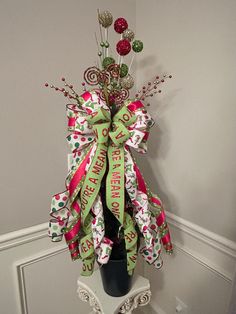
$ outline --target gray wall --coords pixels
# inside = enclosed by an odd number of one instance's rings
[[[142,168],[150,182],[153,189],[157,190],[164,201],[168,210],[207,229],[236,241],[236,217],[235,213],[236,193],[236,161],[235,157],[236,149],[235,135],[236,131],[236,91],[235,86],[236,66],[235,62],[236,48],[236,39],[235,35],[236,23],[236,4],[234,0],[180,1],[159,1],[153,0],[147,1],[137,1],[137,33],[145,42],[145,49],[143,55],[138,58],[138,70],[136,74],[139,86],[150,77],[160,73],[167,72],[173,74],[173,79],[163,86],[163,93],[152,100],[150,109],[157,123],[150,137],[148,158],[142,158]]]

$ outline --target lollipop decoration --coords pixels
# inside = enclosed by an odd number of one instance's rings
[[[135,34],[134,33],[131,29],[126,29],[123,33],[123,38],[129,40],[131,42],[134,38]]]
[[[122,63],[120,67],[120,76],[121,78],[125,77],[128,73],[129,68],[128,67],[126,64]]]
[[[117,19],[116,20],[114,23],[114,29],[117,33],[121,34],[128,28],[128,24],[126,20],[127,19],[125,19],[121,17]]]
[[[109,65],[114,64],[115,64],[115,59],[111,57],[105,57],[103,60],[102,65],[105,70]]]
[[[134,81],[133,77],[129,74],[128,75],[122,78],[121,77],[120,83],[123,88],[128,90],[132,88],[134,85]]]
[[[100,41],[99,41],[95,32],[95,37],[98,49],[98,54],[100,61],[100,66],[97,64],[96,66],[90,67],[84,72],[84,83],[82,83],[83,90],[86,91],[86,87],[85,83],[91,86],[93,87],[98,86],[97,92],[102,98],[102,99],[107,101],[108,105],[119,105],[129,97],[129,91],[134,85],[134,80],[131,74],[130,74],[135,54],[143,51],[143,43],[141,40],[135,39],[135,35],[132,29],[128,28],[128,23],[126,19],[122,17],[116,19],[113,25],[115,32],[121,36],[116,45],[116,51],[118,55],[118,60],[116,64],[115,58],[109,54],[108,30],[111,26],[113,22],[113,15],[107,10],[100,12],[98,9],[98,19],[100,34]],[[157,80],[147,83],[152,85],[143,86],[145,87],[136,93],[136,98],[142,100],[149,96],[151,97],[158,92],[162,91],[156,87],[165,80],[163,76],[162,80]],[[61,88],[50,85],[50,87],[64,94],[64,96],[71,100],[76,100],[79,107],[80,105],[79,94],[69,87],[73,85],[65,83],[65,87],[70,89]],[[124,57],[128,55],[132,51],[134,52],[129,66],[123,62]],[[47,82],[44,86],[49,86]]]
[[[134,85],[134,80],[131,74],[130,74],[135,54],[143,51],[143,41],[134,38],[135,36],[134,32],[128,27],[128,23],[125,18],[121,17],[117,18],[114,23],[114,31],[122,36],[121,37],[116,44],[116,49],[118,56],[118,61],[116,64],[114,57],[109,54],[108,30],[113,22],[113,16],[108,10],[101,12],[98,9],[98,18],[100,33],[100,43],[95,32],[95,35],[101,67],[99,65],[87,68],[84,74],[85,83],[82,83],[83,91],[86,91],[86,84],[94,88],[96,86],[98,87],[97,92],[103,100],[105,100],[109,106],[120,106],[129,96],[129,91]],[[143,86],[143,88],[136,93],[136,99],[143,100],[156,94],[161,92],[159,85],[165,81],[168,76],[163,76],[162,79],[157,78],[152,82],[148,82],[147,86]],[[78,106],[81,106],[80,99],[77,92],[70,88],[72,85],[65,83],[65,85],[68,89],[56,87],[54,85],[50,85],[50,87],[57,91],[62,92],[64,96],[71,100],[75,100]],[[129,66],[123,62],[123,58],[129,54],[133,50],[133,55]],[[49,86],[47,82],[44,86]]]
[[[117,33],[121,35],[120,40],[117,44],[116,47],[117,52],[119,56],[118,58],[118,62],[116,63],[121,64],[122,62],[122,56],[123,56],[127,55],[130,51],[131,50],[131,46],[128,39],[123,37],[123,33],[128,29],[128,24],[126,20],[122,17],[119,18],[118,17],[114,23],[114,29]]]
[[[132,45],[132,48],[135,53],[138,53],[142,51],[143,49],[143,42],[139,40],[135,40]]]
[[[114,16],[108,11],[98,12],[98,18],[100,38],[95,34],[98,52],[99,64],[95,66],[90,66],[85,70],[82,85],[82,94],[76,91],[73,85],[68,83],[62,76],[63,87],[58,87],[45,83],[45,86],[62,93],[71,103],[67,106],[69,137],[67,137],[72,153],[70,168],[66,182],[66,191],[53,196],[50,214],[52,218],[49,225],[49,234],[53,241],[59,241],[64,235],[73,260],[81,258],[83,262],[83,275],[91,275],[93,271],[95,258],[100,265],[108,263],[112,251],[113,241],[104,235],[106,227],[104,217],[103,202],[116,218],[119,225],[119,230],[115,230],[119,239],[122,234],[125,244],[127,259],[127,272],[132,274],[136,264],[138,229],[144,240],[144,246],[140,249],[140,253],[148,263],[160,268],[162,264],[161,255],[161,243],[167,252],[172,253],[172,245],[163,207],[161,200],[149,190],[130,151],[130,147],[141,153],[145,153],[147,149],[146,144],[153,121],[142,102],[147,98],[161,92],[160,86],[172,75],[157,76],[145,85],[136,93],[135,99],[129,99],[129,91],[134,85],[134,78],[130,73],[135,54],[143,52],[143,42],[135,38],[134,32],[129,28],[126,19],[122,17],[116,19],[113,26],[115,31],[120,37],[116,43],[117,61],[111,51],[108,36],[108,30],[112,25]],[[132,51],[133,55],[129,66],[125,63],[124,58]],[[106,197],[101,192],[101,181],[106,182]]]
[[[130,52],[131,48],[131,46],[129,40],[125,39],[122,39],[117,43],[116,48],[117,51],[120,56],[124,56],[128,54]]]
[[[134,40],[132,44],[132,50],[136,53],[138,53],[142,51],[143,49],[143,42],[139,40]],[[130,63],[128,72],[132,71],[131,70],[132,65],[134,60],[135,55],[133,55]]]

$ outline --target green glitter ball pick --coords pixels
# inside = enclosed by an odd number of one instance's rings
[[[110,65],[115,63],[115,62],[114,58],[110,57],[105,57],[102,63],[103,68],[105,69]]]
[[[143,49],[143,42],[139,40],[135,40],[132,45],[132,48],[134,52],[138,53],[142,51]]]
[[[121,78],[125,77],[128,73],[129,68],[128,67],[126,64],[122,63],[121,65],[120,72],[120,76]]]

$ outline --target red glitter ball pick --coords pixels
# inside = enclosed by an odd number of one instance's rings
[[[131,50],[131,46],[129,40],[125,39],[123,39],[119,41],[116,46],[116,49],[119,55],[123,56],[127,55],[130,51]]]
[[[128,28],[128,24],[126,20],[123,18],[121,17],[117,19],[116,20],[114,23],[114,28],[116,32],[120,34],[124,32],[124,30],[125,30]]]

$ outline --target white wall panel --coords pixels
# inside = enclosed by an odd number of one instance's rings
[[[176,306],[175,297],[181,299],[188,307],[187,314],[225,314],[227,313],[231,291],[232,282],[234,275],[236,263],[236,243],[229,240],[200,227],[181,218],[167,212],[171,232],[173,237],[174,247],[174,254],[170,256],[163,254],[164,260],[163,268],[159,271],[155,271],[151,266],[144,264],[144,275],[150,279],[153,294],[151,302],[152,307],[159,313],[174,314]]]
[[[145,265],[145,274],[150,280],[153,294],[151,303],[153,308],[158,312],[158,308],[161,308],[164,313],[169,314],[176,314],[176,307],[175,298],[176,296],[184,302],[188,307],[188,314],[226,314],[227,312],[230,294],[231,284],[213,272],[191,257],[176,249],[175,255],[171,257],[165,256],[164,261],[164,268],[154,274],[152,269]]]
[[[28,313],[41,314],[41,313],[50,314],[68,313],[69,314],[84,314],[89,313],[89,306],[79,300],[76,292],[77,288],[76,284],[78,275],[80,274],[81,268],[81,262],[72,262],[69,260],[68,251],[60,254],[38,261],[26,266],[24,269],[24,276]]]
[[[76,290],[76,281],[80,273],[81,263],[77,262],[73,263],[70,258],[68,251],[64,243],[51,243],[46,232],[46,224],[31,228],[25,229],[0,237],[1,271],[0,276],[1,284],[0,288],[1,304],[1,313],[6,314],[37,314],[66,313],[68,307],[71,313],[76,313],[77,307],[81,310],[80,314],[86,314],[88,311],[88,306],[80,301],[77,297]]]

